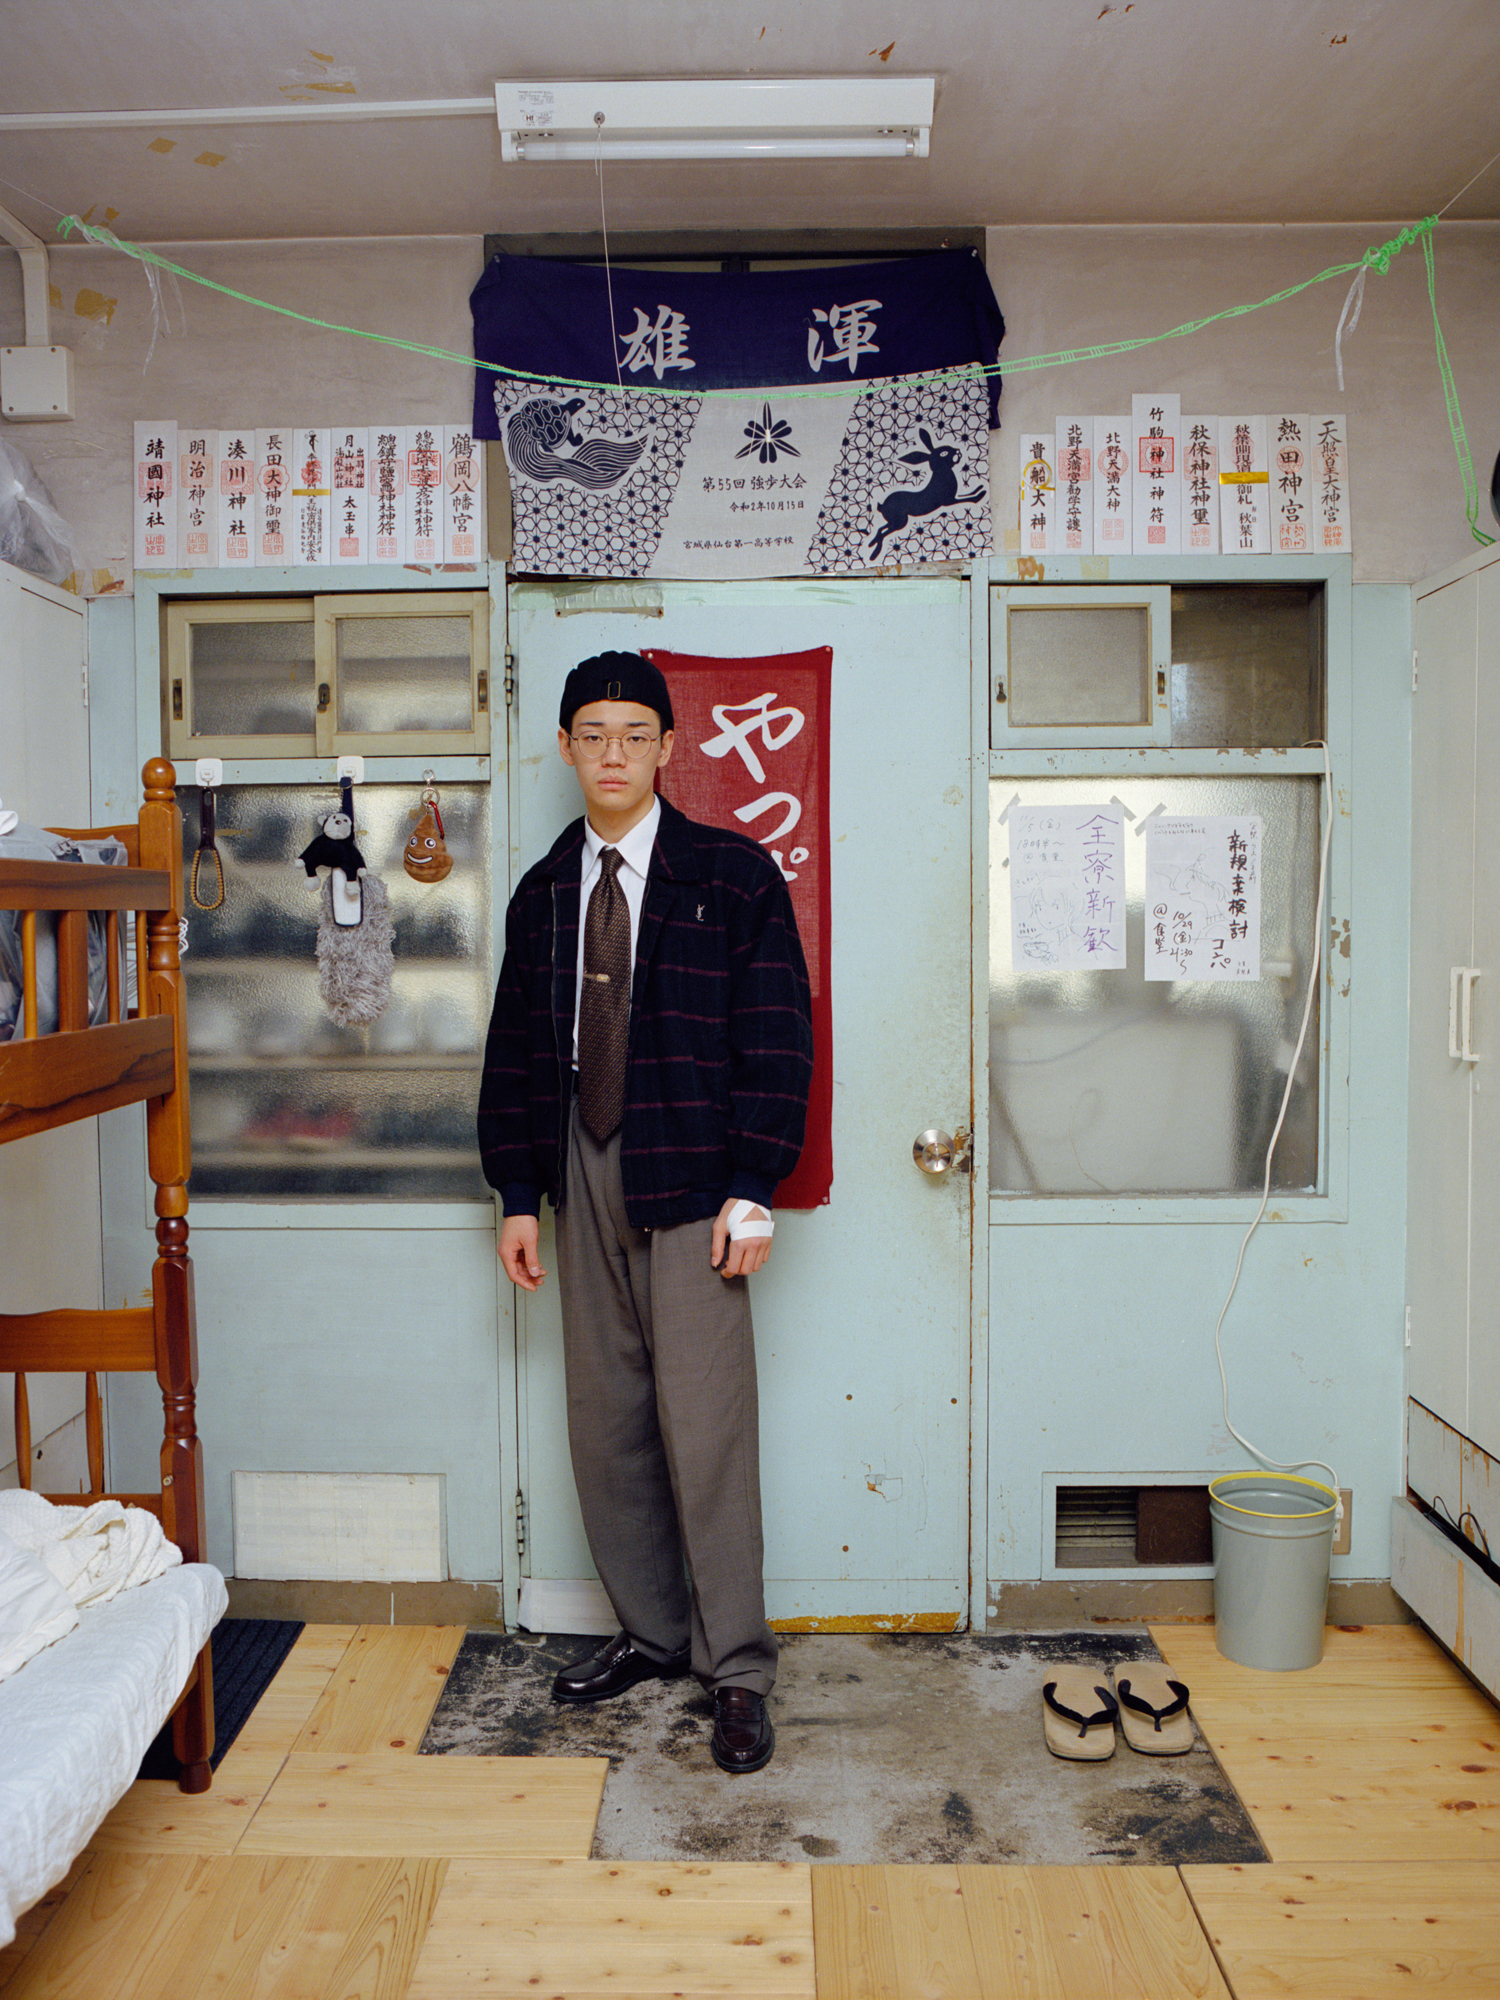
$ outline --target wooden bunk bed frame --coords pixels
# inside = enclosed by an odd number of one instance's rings
[[[0,1315],[0,1372],[14,1372],[18,1477],[30,1487],[31,1432],[26,1382],[27,1373],[84,1373],[89,1492],[43,1496],[73,1507],[109,1497],[153,1512],[188,1564],[205,1560],[204,1472],[196,1422],[197,1345],[186,1189],[191,1163],[184,993],[179,961],[182,861],[175,767],[159,757],[143,767],[144,799],[136,825],[52,830],[76,839],[115,838],[127,849],[129,866],[0,860],[0,908],[21,913],[25,1016],[22,1040],[0,1044],[0,1144],[132,1103],[145,1102],[148,1170],[155,1187],[156,1240],[151,1307]],[[106,1492],[99,1374],[110,1372],[155,1373],[165,1409],[159,1492]],[[184,1793],[208,1790],[214,1735],[210,1653],[205,1645],[173,1714],[173,1739]],[[37,1034],[36,915],[43,910],[57,915],[58,1025],[56,1033]],[[89,1026],[88,917],[102,912],[107,936],[108,1019]],[[123,956],[134,950],[139,1005],[126,1013]],[[121,937],[125,912],[134,913],[133,936]]]

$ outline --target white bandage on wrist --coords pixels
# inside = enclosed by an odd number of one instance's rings
[[[755,1215],[758,1204],[742,1199],[736,1202],[729,1215],[728,1222],[728,1232],[730,1240],[736,1242],[749,1239],[768,1239],[774,1234],[774,1222],[768,1217]]]

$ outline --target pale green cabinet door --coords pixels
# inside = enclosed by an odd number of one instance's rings
[[[779,1218],[772,1260],[752,1289],[759,1361],[768,1616],[787,1624],[959,1627],[968,1619],[971,1175],[926,1176],[913,1163],[913,1139],[930,1126],[952,1133],[971,1125],[970,704],[968,587],[954,578],[905,581],[582,587],[523,583],[511,590],[510,629],[515,661],[511,814],[513,881],[582,809],[575,779],[556,754],[558,702],[567,668],[598,651],[658,649],[734,659],[831,647],[830,824],[832,912],[833,1182],[829,1205]],[[538,1627],[585,1629],[593,1571],[578,1515],[566,1437],[556,1277],[536,1296],[517,1293],[519,1436],[526,1525],[521,1585],[523,1615]],[[550,1210],[543,1218],[541,1261],[554,1271]],[[595,1582],[594,1614],[608,1620]]]
[[[1474,1031],[1488,1029],[1493,1050],[1495,1011],[1488,977],[1463,990],[1465,970],[1493,966],[1494,925],[1485,920],[1483,945],[1476,938],[1476,814],[1493,823],[1493,806],[1482,807],[1478,757],[1495,743],[1492,692],[1483,694],[1490,740],[1478,730],[1476,674],[1478,578],[1471,574],[1417,600],[1415,607],[1416,687],[1413,695],[1411,836],[1414,865],[1410,975],[1410,1093],[1408,1175],[1414,1201],[1420,1200],[1421,1225],[1407,1232],[1407,1295],[1411,1316],[1406,1386],[1412,1397],[1470,1436],[1468,1399],[1472,1263],[1471,1198],[1475,1065],[1459,1055],[1466,1013],[1471,1047],[1483,1048]]]

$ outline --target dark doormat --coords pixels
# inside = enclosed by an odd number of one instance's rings
[[[597,1859],[1041,1864],[1266,1862],[1269,1858],[1238,1798],[1200,1736],[1185,1756],[1157,1758],[1135,1754],[1122,1739],[1107,1762],[1081,1763],[1053,1758],[1043,1743],[1041,1685],[1052,1665],[1078,1662],[1104,1669],[1116,1662],[1161,1658],[1146,1633],[1001,1635],[997,1636],[820,1635],[783,1638],[779,1681],[770,1703],[779,1741],[772,1764],[755,1776],[727,1778],[710,1759],[711,1701],[695,1681],[651,1682],[596,1707],[559,1707],[548,1696],[557,1668],[596,1649],[598,1639],[471,1633],[464,1640],[420,1749],[423,1754],[605,1756],[611,1761],[592,1853]]]
[[[215,1771],[303,1630],[302,1621],[224,1618],[212,1633],[210,1639],[213,1680],[215,1745],[209,1764]],[[177,1780],[181,1768],[172,1748],[172,1729],[170,1720],[147,1748],[137,1778]]]

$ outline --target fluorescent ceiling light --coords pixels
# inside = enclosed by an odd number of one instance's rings
[[[927,158],[935,94],[934,78],[882,77],[878,78],[766,78],[607,82],[497,80],[494,90],[504,161],[565,162],[782,158]]]

